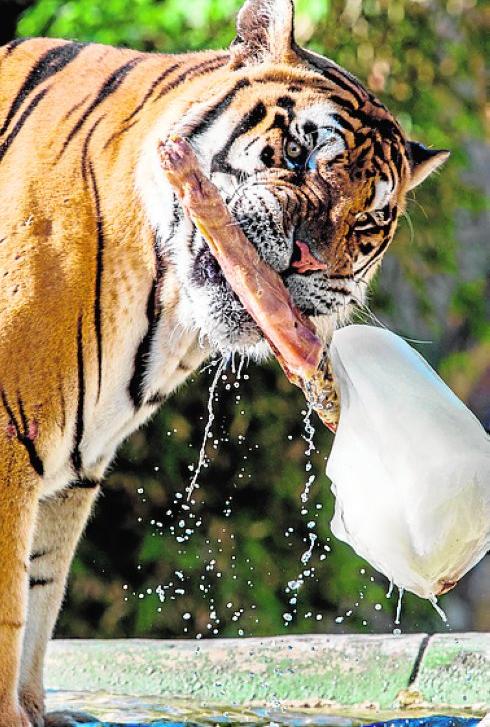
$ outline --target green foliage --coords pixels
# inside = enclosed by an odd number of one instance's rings
[[[301,494],[306,481],[301,394],[290,387],[275,365],[263,367],[252,366],[237,390],[232,374],[220,384],[216,423],[207,448],[212,461],[200,476],[201,488],[196,491],[195,520],[203,519],[188,542],[178,542],[181,520],[189,520],[177,498],[190,479],[189,465],[196,462],[205,422],[207,391],[212,373],[203,374],[181,390],[146,429],[135,434],[120,454],[74,566],[72,585],[58,633],[79,636],[168,636],[212,632],[213,627],[225,635],[315,631],[367,631],[392,629],[394,605],[385,599],[387,584],[341,543],[330,540],[328,524],[333,505],[323,466],[330,447],[330,434],[318,424],[313,462],[316,479],[305,514],[301,514]],[[466,145],[483,134],[485,43],[484,3],[473,0],[364,0],[297,0],[296,28],[299,42],[331,57],[364,80],[399,117],[407,133],[429,145],[451,149],[452,157],[446,167],[412,195],[392,253],[401,279],[407,283],[417,318],[427,324],[437,344],[438,360],[467,361],[474,345],[489,337],[484,269],[478,279],[458,281],[462,249],[456,235],[455,211],[464,207],[472,219],[482,210],[481,193],[461,180],[467,164]],[[39,0],[19,18],[19,35],[51,35],[167,52],[223,47],[232,40],[234,19],[241,0],[103,0]],[[434,280],[453,280],[448,316],[452,326],[466,331],[461,350],[445,346],[449,328],[436,314]],[[298,615],[286,626],[282,615],[292,610],[285,588],[303,570],[299,559],[309,544],[310,520],[319,536],[297,604]],[[406,598],[404,629],[433,630],[442,626],[428,605],[415,598]],[[372,301],[375,310],[396,322],[402,311],[397,290],[379,285]],[[173,583],[163,604],[155,593],[156,586]],[[175,571],[183,572],[182,594],[171,600],[181,578]],[[233,614],[241,608],[245,610],[233,621]],[[214,609],[220,622],[209,618]]]

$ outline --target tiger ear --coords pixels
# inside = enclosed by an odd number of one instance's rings
[[[438,150],[430,149],[417,142],[409,141],[407,144],[408,154],[410,162],[411,172],[411,176],[408,187],[409,190],[413,189],[424,181],[431,173],[437,169],[447,160],[450,155],[449,150]]]
[[[237,17],[237,35],[231,46],[232,62],[234,66],[258,64],[265,60],[286,63],[294,58],[294,7],[293,0],[246,0]]]

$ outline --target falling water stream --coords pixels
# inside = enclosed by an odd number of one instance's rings
[[[197,465],[190,483],[186,490],[187,494],[187,501],[190,501],[195,488],[200,486],[198,484],[198,479],[206,459],[206,447],[211,430],[215,417],[213,403],[216,390],[221,375],[226,365],[226,359],[222,358],[217,365],[216,372],[209,390],[207,409],[208,413],[208,419],[205,427]]]
[[[319,536],[313,531],[316,526],[315,520],[310,520],[306,523],[307,531],[307,536],[305,540],[306,548],[300,557],[302,569],[294,579],[288,581],[285,591],[291,610],[283,614],[284,625],[288,626],[293,619],[293,615],[297,615],[299,590],[304,586],[305,578],[314,575],[314,568],[308,566]],[[306,443],[305,455],[306,461],[305,466],[306,478],[303,490],[300,495],[301,507],[300,513],[305,519],[308,514],[307,506],[309,502],[311,489],[317,476],[311,471],[313,467],[311,457],[315,450],[314,438],[316,430],[311,420],[313,412],[313,407],[310,403],[303,417],[304,432],[303,438]],[[317,614],[317,618],[322,616]]]
[[[216,406],[219,399],[219,388],[221,384],[226,391],[235,390],[235,403],[240,404],[241,395],[237,393],[242,379],[248,379],[248,375],[243,373],[246,358],[242,356],[237,363],[234,357],[223,358],[210,364],[215,369],[209,389],[207,405],[207,415],[196,465],[188,465],[192,476],[184,494],[179,492],[175,496],[173,506],[166,514],[173,517],[177,524],[169,527],[167,533],[174,537],[181,548],[178,553],[185,559],[193,535],[203,524],[203,517],[196,512],[198,505],[202,509],[204,502],[197,503],[193,495],[200,486],[199,480],[204,468],[210,467],[211,459],[208,453],[211,446],[216,452],[220,443],[229,440],[223,424],[221,437],[212,431],[216,424]],[[193,569],[192,578],[198,578],[200,595],[207,601],[208,611],[208,622],[205,630],[208,635],[219,636],[223,619],[218,612],[219,603],[215,592],[216,584],[223,574],[218,564],[223,552],[223,541],[221,536],[205,538],[206,556],[202,560],[202,566],[200,576]],[[174,601],[186,595],[185,585],[191,578],[184,567],[180,570],[174,572],[174,577],[165,583],[160,583],[155,590],[160,602],[157,612],[162,612],[162,606],[167,600]],[[225,606],[227,619],[237,624],[245,613],[245,607],[228,601]],[[235,534],[230,531],[227,535],[231,544],[230,562],[226,565],[228,574],[234,580],[238,579],[236,573]],[[232,495],[229,495],[224,502],[222,514],[228,520],[232,515]],[[182,614],[184,635],[188,633],[192,614],[186,611]],[[251,602],[250,606],[255,624],[259,622],[255,604]],[[244,446],[245,436],[238,434],[238,444]],[[153,525],[158,524],[163,535],[163,521],[151,521]],[[244,477],[245,467],[241,467],[238,478]],[[255,569],[247,557],[246,561],[251,572]],[[242,628],[237,628],[237,636],[243,636],[244,632]],[[205,634],[198,632],[195,638],[200,639]],[[247,583],[249,587],[254,587],[251,578]],[[248,455],[243,454],[243,460],[247,461]]]

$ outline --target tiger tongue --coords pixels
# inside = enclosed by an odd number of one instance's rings
[[[328,265],[319,261],[318,259],[314,257],[310,250],[308,245],[300,240],[296,240],[295,243],[300,252],[300,260],[294,260],[290,266],[296,268],[299,273],[302,274],[308,271],[328,270]]]

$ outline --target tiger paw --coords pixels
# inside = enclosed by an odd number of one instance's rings
[[[44,702],[44,695],[42,690],[34,689],[27,687],[22,690],[19,696],[19,700],[20,704],[28,716],[30,721],[29,724],[33,727],[44,727],[44,715],[45,711]]]
[[[325,358],[317,372],[312,378],[302,385],[306,398],[310,405],[316,412],[321,420],[331,431],[335,433],[340,415],[340,403],[337,389],[334,383],[330,360]]]
[[[69,711],[56,711],[58,712],[53,712],[46,715],[44,721],[44,727],[76,727],[81,724],[96,723],[100,722],[97,718],[85,713]]]

